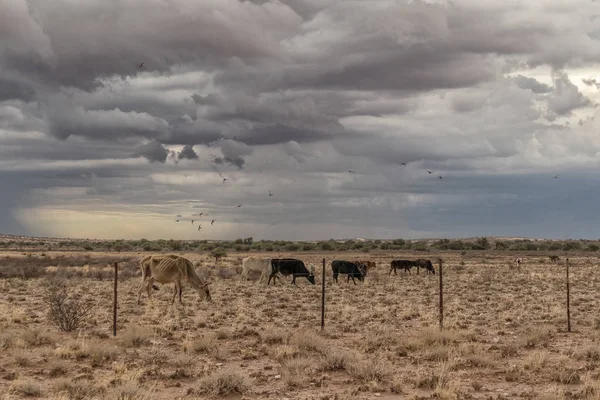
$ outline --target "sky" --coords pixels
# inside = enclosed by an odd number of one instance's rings
[[[232,239],[251,236],[257,239],[318,240],[333,238],[408,238],[492,236],[524,236],[544,238],[600,238],[597,212],[600,202],[600,41],[600,1],[586,0],[505,1],[253,0],[194,1],[190,0],[0,0],[0,233],[28,235],[108,239]]]

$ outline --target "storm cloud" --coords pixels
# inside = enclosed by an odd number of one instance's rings
[[[599,236],[590,224],[563,224],[568,220],[588,219],[593,204],[580,200],[576,210],[559,207],[566,191],[576,197],[584,182],[596,182],[600,162],[599,113],[600,3],[586,0],[514,2],[353,0],[351,5],[327,0],[259,0],[208,2],[136,0],[125,2],[83,1],[0,0],[0,190],[11,194],[3,197],[0,231],[65,236],[113,237],[116,231],[129,237],[228,238],[235,236],[300,239],[360,236],[385,237],[451,236],[489,234]],[[201,208],[220,223],[199,233],[172,222],[174,215],[196,212]],[[548,220],[541,211],[548,209],[556,217]],[[562,179],[545,181],[557,173]]]

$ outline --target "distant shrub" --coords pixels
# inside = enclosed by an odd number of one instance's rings
[[[62,331],[70,332],[82,327],[91,315],[91,306],[86,303],[80,298],[74,298],[69,291],[67,284],[63,281],[53,280],[48,285],[43,295],[43,300],[48,308],[48,317],[49,321]]]

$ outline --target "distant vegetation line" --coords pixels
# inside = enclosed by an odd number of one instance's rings
[[[467,251],[474,250],[523,251],[583,251],[596,252],[600,250],[600,240],[567,240],[563,241],[551,240],[512,239],[508,240],[490,239],[483,237],[460,240],[441,239],[431,240],[406,240],[402,239],[386,240],[332,240],[312,242],[273,241],[269,240],[254,241],[252,237],[238,239],[233,241],[181,240],[116,240],[112,241],[98,240],[12,239],[6,236],[0,242],[0,250],[32,250],[55,251],[59,250],[82,251],[146,251],[150,252],[167,251],[205,251],[209,252],[230,251],[246,252],[251,251],[263,252],[296,251],[361,251],[366,253],[376,250],[405,250],[425,252],[447,250]]]

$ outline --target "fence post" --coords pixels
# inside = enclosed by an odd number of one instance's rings
[[[566,262],[566,279],[567,305],[567,326],[568,332],[571,332],[571,328],[570,309],[570,293],[569,272],[569,260],[567,257]]]
[[[323,258],[322,267],[322,292],[321,313],[321,331],[325,330],[324,329],[325,323],[325,270],[326,262],[325,258]]]
[[[118,271],[118,264],[116,261],[114,264],[114,288],[113,309],[113,336],[116,336],[117,332],[117,293]]]
[[[439,313],[439,320],[440,330],[444,329],[443,328],[443,316],[444,318],[443,311],[443,263],[442,259],[439,259]]]

